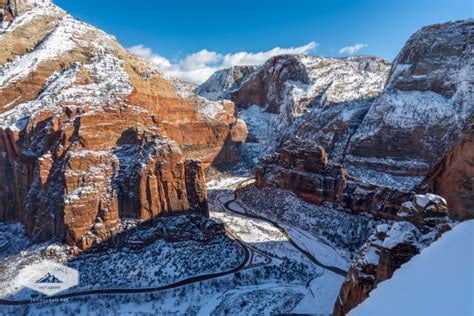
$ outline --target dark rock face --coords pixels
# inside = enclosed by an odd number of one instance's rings
[[[345,315],[368,297],[370,292],[381,282],[390,278],[399,267],[408,261],[435,240],[443,233],[450,228],[447,212],[446,201],[438,196],[430,194],[413,196],[411,200],[406,202],[397,215],[406,220],[391,223],[378,225],[375,231],[362,247],[358,256],[353,262],[342,286],[334,307],[333,315],[338,316]]]
[[[222,70],[195,90],[206,98],[231,98],[236,104],[236,115],[246,122],[249,136],[241,148],[241,158],[253,168],[255,163],[262,155],[272,152],[278,144],[294,136],[315,141],[326,149],[331,159],[340,162],[351,136],[362,121],[374,98],[381,93],[391,65],[383,59],[369,56],[341,58],[329,58],[301,55],[282,55],[271,58],[246,76],[233,92],[220,88],[222,79],[231,77],[233,69]]]
[[[170,217],[159,217],[149,221],[142,222],[136,226],[128,227],[128,229],[123,229],[117,234],[97,245],[93,248],[86,250],[88,252],[100,252],[125,247],[134,250],[140,250],[152,244],[157,240],[162,239],[168,242],[176,242],[193,240],[200,243],[208,243],[217,237],[225,234],[225,229],[224,224],[216,222],[208,218],[194,214],[188,215],[181,215]]]
[[[284,168],[292,168],[299,172],[309,172],[322,173],[328,166],[328,157],[324,148],[310,141],[298,140],[290,142],[286,142],[279,156],[278,165]]]
[[[210,100],[217,100],[226,99],[231,100],[234,93],[239,89],[241,85],[257,68],[256,66],[235,66],[233,67],[216,71],[211,77],[195,89],[196,94],[200,95]]]
[[[16,1],[8,0],[1,0],[0,3],[0,23],[4,23],[11,22],[18,13],[16,3]]]
[[[472,64],[474,56],[471,48],[473,43],[474,20],[467,20],[423,27],[410,38],[394,62],[391,72],[384,91],[372,105],[363,122],[350,142],[346,158],[349,164],[360,168],[376,170],[402,176],[424,176],[428,171],[448,149],[453,144],[465,125],[467,119],[474,111],[474,94],[472,75],[473,71]]]
[[[186,190],[190,207],[192,207],[204,213],[208,218],[209,214],[208,211],[207,196],[207,192],[205,176],[199,160],[191,160],[189,159],[185,161],[185,174]]]
[[[471,116],[469,122],[456,142],[441,160],[432,168],[418,188],[418,191],[425,192],[432,192],[442,196],[447,200],[451,215],[463,220],[467,219],[474,218],[474,116]]]
[[[407,201],[413,193],[406,189],[395,189],[391,183],[386,183],[383,176],[378,175],[369,182],[359,180],[352,176],[353,168],[360,168],[362,173],[379,172],[383,175],[414,176],[425,175],[438,159],[443,156],[459,136],[459,141],[447,156],[429,174],[422,185],[412,189],[419,192],[430,192],[447,195],[448,201],[453,203],[452,215],[467,218],[471,204],[473,171],[471,165],[472,155],[470,129],[474,107],[474,100],[471,71],[473,55],[467,44],[472,41],[473,21],[469,20],[425,27],[413,35],[398,56],[392,68],[390,77],[383,93],[377,97],[366,114],[358,107],[350,107],[356,103],[345,104],[340,112],[349,111],[348,120],[339,120],[330,109],[338,106],[333,104],[326,111],[310,113],[293,129],[285,142],[277,148],[276,153],[263,159],[256,170],[256,180],[259,187],[268,186],[291,190],[308,201],[319,204],[329,202],[348,208],[356,212],[367,212],[392,219],[403,202]],[[309,171],[287,163],[284,160],[298,161],[296,156],[307,160],[306,164],[318,162],[324,165],[326,161],[312,151],[328,145],[329,164],[325,168]],[[298,150],[291,148],[291,142]],[[321,127],[321,132],[314,131]]]

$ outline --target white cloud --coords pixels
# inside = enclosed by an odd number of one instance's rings
[[[164,57],[152,51],[152,49],[141,44],[133,46],[127,49],[130,53],[148,58],[153,61],[163,73],[177,78],[186,81],[198,84],[203,82],[218,69],[226,68],[238,65],[258,65],[262,64],[268,59],[273,56],[284,54],[307,54],[314,50],[317,46],[316,42],[311,42],[305,45],[296,47],[284,48],[276,47],[270,50],[261,52],[254,53],[242,51],[237,53],[221,54],[213,51],[209,51],[205,49],[189,55],[184,58],[173,63]]]
[[[152,52],[152,49],[143,45],[139,44],[131,47],[127,49],[132,54],[148,58],[154,63],[161,69],[171,68],[172,66],[170,62],[165,58],[159,55]]]
[[[232,54],[226,54],[223,59],[223,67],[225,68],[237,65],[257,65],[262,64],[271,57],[278,55],[285,54],[306,54],[314,50],[317,46],[316,42],[311,42],[305,45],[297,47],[285,48],[276,47],[270,50],[263,52],[252,53],[246,52],[239,52]]]
[[[367,44],[363,44],[359,43],[351,46],[347,46],[342,48],[338,51],[340,55],[341,54],[346,54],[350,55],[354,54],[364,47],[367,47]]]

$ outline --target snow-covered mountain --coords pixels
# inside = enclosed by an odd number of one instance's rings
[[[200,95],[210,100],[232,99],[231,95],[237,91],[240,87],[240,86],[257,67],[255,66],[236,66],[216,71],[211,77],[195,89],[196,94]]]
[[[222,82],[231,78],[232,69],[221,71],[196,90],[206,96],[205,91],[213,91],[212,98],[230,98],[237,106],[239,117],[246,122],[249,132],[248,140],[241,148],[242,159],[256,162],[262,155],[273,151],[286,140],[294,138],[309,139],[324,147],[332,161],[346,164],[351,174],[378,184],[409,188],[419,183],[429,170],[446,152],[460,134],[470,115],[474,112],[472,35],[474,31],[473,19],[424,27],[410,38],[395,60],[392,67],[385,61],[372,57],[355,57],[336,59],[296,55],[285,55],[272,58],[244,78],[231,93],[224,93]]]
[[[232,93],[228,93],[222,82],[233,82],[235,69],[222,70],[195,90],[203,96],[209,96],[208,91],[213,91],[211,98],[222,98],[229,97],[236,104],[238,117],[246,123],[249,131],[249,136],[241,148],[241,158],[251,165],[255,164],[262,155],[274,149],[284,136],[290,134],[298,126],[304,124],[306,119],[324,117],[317,134],[320,139],[325,141],[324,145],[333,144],[339,150],[344,147],[351,132],[352,126],[361,121],[373,98],[381,93],[391,65],[382,59],[373,57],[328,58],[299,55],[283,55],[271,58],[253,72],[242,77],[241,82],[233,83]],[[330,128],[342,127],[340,131],[329,131]]]
[[[472,218],[473,193],[473,20],[453,22],[423,28],[411,37],[392,65],[380,58],[367,56],[338,58],[292,55],[274,56],[260,66],[239,66],[218,71],[199,87],[161,74],[149,60],[130,54],[110,35],[76,19],[47,0],[0,0],[0,304],[6,300],[39,299],[34,292],[23,288],[18,276],[46,257],[79,270],[82,280],[71,293],[79,291],[78,298],[63,305],[47,301],[5,309],[8,314],[58,314],[65,307],[78,314],[128,312],[190,314],[331,313],[342,315],[361,303],[378,284],[390,277],[401,266],[456,224],[453,218]],[[255,171],[255,179],[228,176],[238,168],[248,174]],[[121,290],[119,295],[95,295],[104,289]],[[211,170],[212,182],[206,183],[204,170],[211,165]],[[416,185],[434,164],[421,185]]]
[[[474,111],[474,19],[462,21],[452,22],[424,27],[410,37],[394,61],[389,78],[383,93],[372,105],[364,120],[351,140],[346,159],[350,165],[358,168],[375,170],[402,176],[424,176],[455,141],[464,127],[468,118]]]
[[[36,240],[45,240],[55,236],[84,249],[113,236],[118,232],[122,217],[149,219],[156,216],[182,213],[196,206],[206,213],[206,194],[204,177],[201,165],[185,158],[198,158],[203,160],[204,167],[209,166],[224,148],[232,148],[233,141],[229,139],[230,127],[235,120],[221,121],[199,113],[198,100],[182,93],[187,89],[165,79],[150,61],[131,55],[110,35],[74,18],[48,0],[0,1],[2,25],[0,36],[0,184],[0,220],[21,220],[26,226],[26,232]],[[225,161],[226,155],[221,155],[219,159]],[[200,99],[200,106],[208,101]]]
[[[416,254],[452,225],[452,218],[472,218],[471,212],[474,177],[471,166],[473,154],[472,145],[473,88],[472,69],[474,57],[471,45],[474,21],[467,20],[424,27],[411,37],[393,64],[383,92],[365,104],[358,100],[345,103],[344,99],[340,100],[341,108],[337,103],[327,105],[318,100],[315,110],[311,103],[287,102],[289,91],[294,91],[296,82],[303,87],[310,81],[303,66],[293,60],[280,68],[276,67],[284,79],[273,84],[263,75],[246,87],[252,76],[242,84],[237,95],[246,94],[233,100],[242,108],[248,103],[264,103],[265,110],[285,122],[290,122],[271,153],[260,160],[255,173],[255,185],[258,190],[253,197],[255,202],[264,199],[268,190],[289,190],[309,203],[341,209],[354,214],[369,213],[378,219],[387,220],[391,225],[378,227],[353,263],[344,282],[334,310],[335,315],[344,315],[367,297],[369,292],[380,282],[391,277],[393,271]],[[448,196],[450,204],[446,205],[445,199],[431,194],[417,196],[415,190],[422,193],[431,192]],[[290,112],[295,104],[303,104],[302,111]],[[335,99],[345,96],[344,90],[335,94]],[[277,210],[287,205],[274,205]],[[280,89],[283,84],[291,90]],[[281,221],[289,215],[281,214]],[[264,88],[260,94],[259,82]],[[418,186],[427,174],[422,186]]]
[[[474,262],[474,251],[472,245],[472,237],[474,233],[474,220],[469,220],[458,225],[412,259],[395,272],[392,278],[382,283],[370,294],[369,298],[348,314],[352,315],[422,315],[472,315],[474,311],[473,299],[474,293],[474,283],[472,269]]]

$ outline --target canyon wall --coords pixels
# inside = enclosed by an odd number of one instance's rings
[[[472,48],[474,35],[474,22],[472,19],[428,26],[424,27],[410,37],[394,61],[384,92],[375,100],[360,126],[350,142],[345,159],[349,165],[366,170],[376,170],[400,176],[424,176],[445,153],[456,140],[466,124],[468,118],[474,112],[473,65],[474,54]]]
[[[203,170],[219,157],[225,164],[226,158],[233,159],[232,155],[221,155],[222,151],[230,150],[243,131],[236,126],[236,119],[222,120],[210,118],[199,112],[199,106],[208,105],[208,101],[182,97],[176,84],[165,79],[151,62],[130,54],[111,36],[87,24],[75,19],[49,1],[24,0],[1,2],[0,68],[0,220],[20,221],[25,225],[27,233],[36,241],[58,238],[84,249],[110,238],[120,227],[122,217],[149,220],[159,216],[166,216],[191,212],[207,216],[207,195]]]

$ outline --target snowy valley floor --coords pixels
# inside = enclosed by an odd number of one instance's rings
[[[119,314],[125,315],[139,312],[143,315],[167,314],[212,315],[230,314],[235,315],[290,313],[330,314],[344,278],[341,274],[335,273],[313,262],[305,252],[317,258],[321,264],[345,271],[363,238],[373,228],[373,221],[364,217],[350,218],[342,212],[306,204],[287,192],[275,192],[285,202],[281,209],[271,209],[271,203],[282,203],[274,196],[265,196],[271,192],[255,192],[252,184],[240,191],[238,200],[233,202],[235,189],[246,179],[235,177],[211,181],[208,188],[211,214],[213,220],[224,223],[228,232],[245,243],[261,261],[256,267],[248,265],[240,271],[223,276],[170,289],[145,294],[103,295],[92,295],[70,298],[62,302],[48,302],[12,307],[0,306],[0,315],[49,315],[55,313],[63,315],[84,314],[98,315]],[[67,255],[68,247],[56,245],[32,245],[22,233],[21,225],[0,224],[0,240],[7,240],[19,235],[18,242],[0,244],[0,297],[12,299],[28,297],[33,293],[27,290],[15,289],[15,276],[22,267],[29,263],[47,257],[79,269],[81,284],[69,291],[106,287],[145,287],[169,284],[190,276],[229,270],[239,265],[243,258],[237,244],[226,236],[219,236],[209,244],[193,241],[166,242],[159,239],[138,252],[126,248],[72,259]],[[279,224],[280,230],[268,221],[249,217],[253,213],[262,215]],[[249,214],[247,216],[231,212],[225,206],[227,201],[233,209]],[[308,225],[317,225],[318,230],[312,230]],[[262,264],[265,255],[272,259]],[[290,237],[300,250],[289,242]]]

